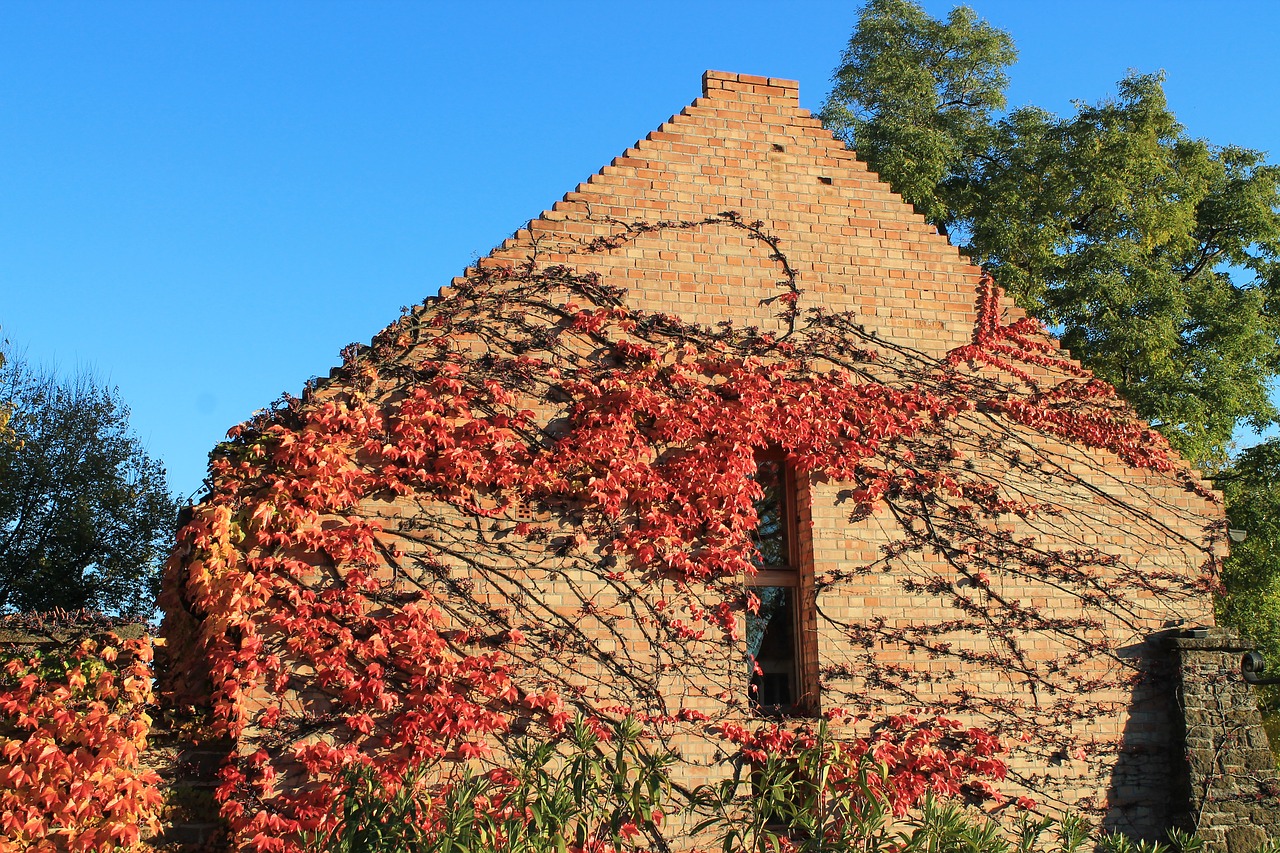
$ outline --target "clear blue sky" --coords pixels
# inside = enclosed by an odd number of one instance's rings
[[[857,4],[825,2],[527,2],[69,3],[0,1],[0,332],[32,360],[68,371],[87,367],[120,388],[151,453],[166,461],[175,493],[194,494],[203,476],[207,452],[233,424],[336,363],[342,345],[368,339],[406,306],[434,293],[467,265],[699,94],[701,72],[709,68],[799,79],[802,106],[817,110],[856,16]],[[1071,99],[1098,100],[1129,70],[1166,70],[1170,104],[1193,135],[1280,153],[1280,100],[1276,94],[1275,46],[1280,39],[1280,2],[1025,2],[974,0],[977,13],[1013,34],[1022,58],[1012,71],[1011,101],[1069,113]],[[947,13],[950,2],[926,2],[935,16]]]

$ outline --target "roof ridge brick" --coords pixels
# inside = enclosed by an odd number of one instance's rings
[[[702,81],[703,97],[723,98],[726,94],[734,92],[762,96],[769,100],[774,100],[798,103],[799,82],[794,80],[710,70],[703,73]],[[730,100],[739,100],[731,96]]]

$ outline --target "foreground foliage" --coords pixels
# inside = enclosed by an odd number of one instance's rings
[[[646,751],[643,728],[631,716],[613,724],[579,717],[556,741],[521,739],[512,744],[508,766],[482,775],[460,766],[444,789],[432,785],[427,767],[414,769],[389,796],[378,774],[365,765],[348,770],[342,822],[327,838],[316,839],[315,848],[336,853],[412,853],[429,850],[439,853],[554,853],[621,850],[661,840],[657,826],[666,819],[673,788],[667,769],[675,762],[674,756]]]
[[[146,710],[152,702],[151,638],[122,640],[113,633],[96,633],[43,649],[29,645],[8,646],[0,656],[0,849],[4,853],[83,853],[137,848],[143,830],[155,830],[161,801],[156,775],[139,765],[151,722]]]
[[[511,769],[480,776],[464,769],[442,795],[433,796],[419,774],[410,774],[402,786],[389,794],[366,767],[354,770],[347,776],[343,822],[329,837],[312,841],[316,853],[613,853],[620,851],[669,849],[654,830],[659,821],[689,828],[697,837],[714,839],[714,846],[696,849],[724,853],[1017,853],[1199,853],[1202,846],[1195,837],[1174,829],[1167,846],[1100,831],[1071,813],[1058,820],[1032,814],[1029,800],[1013,805],[1021,811],[1016,822],[1005,824],[967,806],[943,790],[921,790],[904,799],[889,753],[864,740],[840,741],[840,727],[824,722],[788,733],[770,725],[744,735],[756,746],[782,738],[783,750],[766,752],[748,746],[735,756],[732,775],[721,783],[686,792],[673,783],[668,772],[676,757],[644,752],[645,732],[632,717],[608,725],[579,718],[562,745],[522,742],[512,756]]]
[[[941,801],[958,804],[950,813],[998,838],[1003,834],[998,826],[965,813],[958,805],[964,795],[980,800],[1003,800],[991,783],[1004,778],[1006,768],[999,758],[1003,748],[986,733],[946,721],[932,721],[922,726],[912,717],[893,717],[873,737],[842,740],[826,720],[815,726],[762,726],[750,732],[741,728],[727,733],[741,748],[731,775],[719,783],[702,786],[691,794],[690,811],[701,819],[694,827],[694,834],[715,836],[723,852],[829,851],[895,849],[896,831],[921,815],[928,821]],[[1033,800],[1022,798],[1015,804],[1019,809],[1034,808]]]

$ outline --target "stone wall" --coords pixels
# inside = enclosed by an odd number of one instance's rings
[[[1185,722],[1185,750],[1187,765],[1188,826],[1195,828],[1213,853],[1250,853],[1269,838],[1280,840],[1280,772],[1270,748],[1252,687],[1244,680],[1240,670],[1241,655],[1252,647],[1228,629],[1214,628],[1192,631],[1171,640],[1180,664],[1178,697]]]

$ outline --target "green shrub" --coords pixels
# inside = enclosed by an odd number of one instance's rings
[[[511,768],[480,774],[466,768],[444,786],[427,785],[429,767],[419,767],[390,791],[370,768],[357,767],[347,774],[342,827],[326,839],[313,839],[312,849],[326,853],[605,853],[628,850],[670,850],[660,828],[664,818],[693,818],[693,834],[712,841],[718,853],[1203,853],[1197,836],[1174,829],[1167,843],[1134,840],[1120,834],[1101,832],[1077,814],[1054,819],[1023,810],[1014,828],[958,801],[923,793],[912,810],[895,812],[887,768],[864,757],[852,762],[823,725],[814,738],[786,757],[768,755],[761,763],[737,759],[731,777],[676,797],[668,771],[675,759],[670,754],[645,751],[642,727],[632,718],[606,725],[579,718],[560,742],[519,741],[510,749]],[[1261,853],[1280,853],[1280,846],[1271,843]]]
[[[672,791],[668,770],[674,759],[667,753],[652,754],[643,748],[643,729],[630,717],[613,724],[594,723],[580,717],[569,729],[566,738],[558,742],[519,740],[510,748],[511,768],[479,774],[468,768],[442,787],[432,789],[425,782],[430,768],[418,767],[390,794],[371,768],[354,768],[347,778],[342,826],[336,833],[312,846],[328,853],[566,853],[570,850],[622,849],[661,841],[658,826]]]

